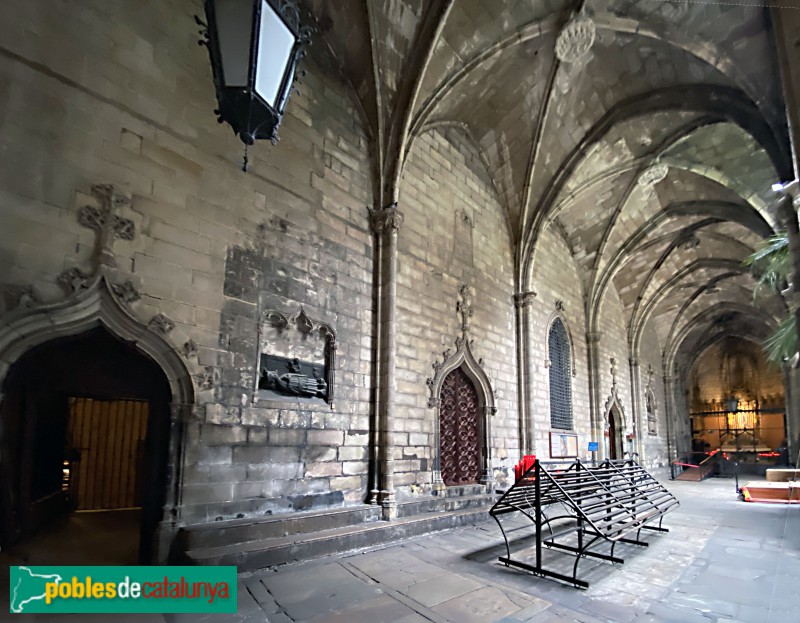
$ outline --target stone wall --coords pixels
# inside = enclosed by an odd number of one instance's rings
[[[572,386],[573,425],[578,437],[579,456],[584,457],[588,456],[587,443],[591,440],[591,422],[589,392],[589,382],[583,286],[571,251],[557,226],[550,226],[537,243],[535,261],[532,277],[532,286],[538,294],[529,308],[529,348],[530,363],[528,383],[530,395],[528,407],[529,418],[533,425],[534,450],[538,457],[550,458],[550,397],[547,346],[549,328],[556,315],[560,316],[569,334],[574,352]],[[562,309],[556,308],[560,302]]]
[[[96,233],[79,225],[76,211],[94,200],[88,195],[93,184],[110,183],[133,196],[120,215],[133,220],[137,234],[132,241],[118,240],[114,247],[119,281],[130,279],[142,295],[131,310],[142,323],[161,313],[175,323],[168,337],[177,347],[190,342],[198,349],[185,363],[195,378],[200,403],[208,405],[188,427],[183,519],[193,521],[314,505],[359,501],[364,495],[371,392],[372,288],[372,243],[366,207],[372,203],[367,138],[347,88],[318,67],[323,58],[308,58],[304,88],[290,99],[277,146],[261,142],[250,149],[250,172],[241,172],[243,145],[212,113],[216,103],[207,52],[197,45],[193,15],[202,11],[200,4],[167,1],[154,4],[86,2],[79,8],[40,1],[15,1],[5,10],[26,28],[3,27],[5,53],[0,55],[0,131],[3,147],[0,175],[0,281],[6,290],[4,310],[14,307],[21,289],[32,285],[35,301],[53,301],[66,295],[57,278],[68,267],[91,272]],[[329,323],[337,332],[337,397],[333,408],[319,403],[252,404],[258,317],[268,307],[292,314],[302,306],[310,317]],[[314,46],[311,53],[324,54],[324,46]]]
[[[405,218],[399,236],[397,304],[398,339],[396,369],[397,383],[397,420],[395,424],[395,482],[401,494],[426,490],[431,483],[433,461],[439,450],[434,445],[436,426],[435,409],[428,407],[427,378],[434,376],[433,361],[443,362],[443,351],[455,352],[455,339],[461,335],[461,322],[456,308],[460,283],[472,287],[474,314],[471,323],[472,350],[476,358],[484,359],[484,368],[493,385],[498,411],[490,420],[495,469],[516,461],[519,454],[516,400],[517,393],[511,246],[504,214],[476,148],[456,129],[426,131],[414,141],[403,172],[399,193],[399,207]]]
[[[634,429],[633,422],[633,410],[631,400],[631,379],[629,363],[630,357],[628,346],[628,330],[625,311],[615,288],[609,286],[601,305],[598,325],[600,334],[598,370],[600,402],[602,425],[606,425],[608,412],[614,401],[615,397],[622,410],[623,428],[622,434],[632,433]],[[623,441],[624,451],[635,450],[633,442]]]
[[[640,436],[642,444],[642,460],[647,467],[663,467],[669,464],[667,440],[668,431],[664,379],[662,364],[662,352],[654,326],[654,322],[650,321],[646,324],[642,334],[640,346],[638,373],[640,377],[640,394],[639,398],[640,412]],[[648,380],[655,399],[654,403],[656,418],[656,434],[651,434],[648,429],[645,394],[648,388]],[[652,369],[652,376],[648,373]]]
[[[167,339],[182,353],[199,401],[186,431],[180,519],[191,522],[362,502],[368,491],[370,430],[374,430],[374,245],[366,206],[374,206],[368,136],[350,88],[335,76],[324,45],[312,46],[304,86],[290,99],[277,146],[261,142],[249,150],[250,172],[241,172],[243,145],[212,113],[216,105],[207,52],[198,45],[193,14],[202,12],[201,3],[166,0],[154,3],[84,1],[79,7],[42,0],[9,0],[0,53],[0,288],[0,313],[11,311],[23,301],[34,304],[60,300],[71,290],[58,278],[69,269],[96,270],[97,233],[78,223],[79,209],[98,203],[90,191],[95,184],[112,184],[131,199],[118,213],[133,223],[135,237],[114,242],[115,284],[129,280],[139,296],[130,311],[144,325],[157,315],[167,318]],[[518,417],[513,247],[505,210],[479,152],[461,129],[441,126],[415,137],[402,173],[398,199],[405,221],[399,232],[397,305],[396,420],[394,424],[395,482],[404,496],[429,490],[438,450],[436,410],[428,406],[427,380],[454,351],[461,324],[456,306],[461,283],[473,288],[472,350],[492,382],[498,412],[490,417],[493,476],[502,481],[521,453]],[[580,456],[592,438],[583,279],[557,222],[538,240],[532,286],[538,293],[528,309],[529,411],[535,453],[549,458],[549,378],[546,349],[549,325],[557,314],[565,321],[573,346],[572,403]],[[336,331],[336,400],[264,398],[256,389],[260,323],[269,309],[288,316],[302,311]],[[632,413],[625,316],[613,287],[602,307],[599,382],[602,409],[611,391],[610,357],[617,358],[616,388],[627,419]],[[657,364],[658,344],[645,335],[641,362]],[[663,450],[663,422],[659,419],[659,436],[646,444],[656,458]],[[659,404],[665,391],[656,375]]]

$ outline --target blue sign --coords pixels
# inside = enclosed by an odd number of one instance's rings
[[[598,451],[598,442],[588,442],[588,450],[592,452]]]

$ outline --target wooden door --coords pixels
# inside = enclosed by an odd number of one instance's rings
[[[618,438],[621,432],[618,429],[618,423],[616,414],[613,407],[608,415],[609,425],[609,458],[612,460],[622,459],[620,449],[621,445]]]
[[[133,508],[142,506],[142,489],[145,484],[141,478],[145,439],[147,434],[149,403],[141,400],[99,400],[75,397],[70,399],[70,416],[68,440],[70,454],[77,459],[72,462],[69,477],[69,490],[76,510],[89,510]]]
[[[444,380],[440,397],[440,463],[443,482],[449,486],[456,485],[477,484],[480,477],[482,448],[481,443],[478,398],[475,386],[461,368],[452,371]]]

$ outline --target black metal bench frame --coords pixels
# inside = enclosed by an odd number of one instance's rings
[[[606,460],[596,464],[587,464],[577,460],[570,462],[536,462],[497,502],[489,512],[502,531],[508,555],[499,559],[504,564],[528,570],[539,576],[552,578],[573,584],[577,588],[588,588],[588,582],[577,578],[579,560],[588,556],[620,564],[625,561],[613,554],[617,542],[648,546],[640,537],[643,529],[668,532],[662,525],[664,515],[678,506],[679,501],[633,459],[617,461]],[[501,516],[518,511],[531,520],[535,528],[535,565],[513,559],[507,530],[500,521]],[[542,564],[543,547],[558,549],[575,555],[572,577],[544,568]],[[590,550],[594,545],[610,541],[611,547],[608,554]],[[577,546],[559,542],[558,538],[577,534]],[[564,513],[548,516],[546,510],[557,505],[564,509]],[[646,525],[657,520],[658,525]],[[635,531],[635,538],[627,538]]]

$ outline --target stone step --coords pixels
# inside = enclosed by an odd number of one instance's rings
[[[435,497],[456,497],[471,496],[489,493],[491,488],[486,485],[475,484],[473,485],[447,486],[444,490],[434,494]]]
[[[467,495],[456,497],[447,496],[443,497],[435,496],[401,501],[398,505],[398,517],[409,517],[426,513],[463,510],[469,508],[478,508],[493,505],[498,496],[484,493],[474,495]]]
[[[309,559],[366,547],[428,533],[488,520],[488,506],[452,512],[429,513],[399,519],[391,522],[379,521],[329,529],[311,533],[305,533],[215,547],[193,549],[186,551],[180,563],[202,565],[236,565],[239,571],[251,571],[296,561]]]
[[[326,530],[378,521],[382,515],[380,506],[362,504],[354,506],[322,510],[273,515],[257,519],[251,518],[235,519],[183,526],[179,532],[178,541],[181,551],[211,548],[233,543],[242,543]]]

